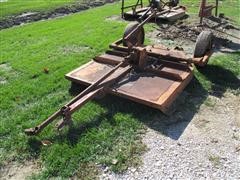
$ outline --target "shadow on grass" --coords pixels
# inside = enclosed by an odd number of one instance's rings
[[[240,85],[240,80],[232,71],[225,69],[222,67],[218,65],[207,65],[207,66],[203,68],[199,68],[198,71],[206,77],[212,84],[211,90],[210,94],[215,96],[218,97],[222,97],[224,93],[227,89],[235,90],[239,89]]]
[[[173,139],[177,140],[182,134],[195,115],[198,111],[200,107],[206,99],[209,93],[202,85],[197,78],[193,78],[191,82],[180,96],[174,103],[172,109],[176,108],[175,112],[168,116],[165,115],[158,110],[128,100],[113,96],[109,95],[104,98],[100,100],[95,100],[96,102],[105,107],[108,111],[107,113],[98,118],[98,120],[103,119],[107,119],[111,120],[116,113],[120,113],[129,114],[133,117],[137,119],[148,127],[157,131]],[[234,73],[217,65],[209,65],[203,68],[200,68],[197,70],[211,82],[211,90],[210,94],[214,96],[222,97],[224,93],[227,89],[237,90],[240,86],[240,81],[234,74]],[[94,122],[89,125],[85,125],[81,126],[78,129],[72,130],[80,134],[83,132],[89,127],[91,128],[99,125],[100,121]],[[73,88],[77,89],[76,86]]]
[[[129,115],[135,119],[136,119],[144,124],[148,127],[165,135],[175,140],[179,139],[182,134],[208,96],[209,92],[203,87],[201,82],[195,77],[193,79],[181,95],[177,99],[174,103],[172,107],[175,111],[169,116],[165,115],[158,110],[152,108],[129,100],[114,96],[108,95],[101,99],[95,100],[94,101],[107,109],[107,112],[95,117],[89,121],[84,123],[78,124],[70,128],[66,135],[68,137],[62,137],[58,135],[54,136],[52,140],[61,142],[62,138],[66,138],[69,143],[73,146],[78,143],[84,133],[93,128],[98,127],[105,118],[114,126],[114,117],[117,113],[121,113]],[[211,95],[219,97],[223,96],[224,92],[228,89],[237,90],[240,86],[240,80],[229,70],[225,69],[220,66],[214,65],[209,65],[203,68],[199,68],[198,71],[206,77],[211,83],[212,88]],[[30,147],[30,152],[35,152],[33,153],[39,154],[40,150],[40,146],[39,142],[30,139],[29,143]],[[71,94],[76,95],[81,92],[84,88],[83,86],[79,86],[74,83],[69,91]]]
[[[81,135],[85,133],[88,130],[99,126],[104,118],[106,118],[106,114],[101,114],[101,115],[97,117],[89,122],[81,124],[79,124],[76,126],[71,126],[68,131],[67,134],[67,140],[69,143],[69,144],[73,146],[78,143],[80,138],[81,138]]]
[[[240,44],[236,42],[234,42],[222,37],[214,37],[214,44],[215,48],[214,46],[215,51],[224,53],[235,52],[240,51]]]
[[[41,150],[41,145],[42,147],[41,141],[38,140],[34,137],[32,137],[28,139],[28,150],[32,157],[37,158],[39,157]]]
[[[230,25],[228,21],[223,21],[221,20],[223,19],[212,16],[208,18],[208,19],[216,23],[218,23],[214,26],[210,26],[207,24],[205,24],[206,27],[215,31],[221,34],[222,35],[214,36],[214,42],[215,50],[216,50],[223,53],[229,53],[229,51],[236,52],[236,51],[240,51],[240,45],[238,42],[240,41],[234,42],[227,37],[228,36],[229,36],[237,40],[238,39],[239,41],[240,37],[239,37],[235,34],[239,34],[240,30],[239,28],[232,25]],[[222,27],[228,31],[225,31],[220,30],[218,29]],[[225,36],[222,36],[223,35]]]
[[[218,65],[212,65],[210,64],[202,68],[198,68],[198,70],[211,84],[211,90],[209,91],[204,88],[203,85],[206,82],[200,82],[195,76],[193,79],[184,91],[174,103],[173,106],[176,106],[176,111],[170,116],[165,116],[160,113],[156,113],[152,121],[144,122],[148,127],[158,131],[171,138],[175,140],[179,139],[179,138],[185,130],[193,118],[196,113],[198,112],[200,107],[204,102],[207,98],[209,94],[213,96],[219,97],[223,96],[227,89],[236,90],[240,88],[240,81],[233,72]],[[146,111],[142,113],[147,113]]]
[[[51,135],[50,141],[55,142],[56,146],[51,149],[51,151],[43,153],[43,157],[50,153],[51,155],[60,153],[60,156],[55,158],[51,156],[46,160],[46,165],[50,166],[54,161],[52,169],[48,169],[48,173],[54,176],[57,174],[70,174],[78,168],[78,165],[71,166],[70,170],[63,170],[62,167],[65,167],[68,161],[75,161],[82,163],[87,159],[93,159],[97,156],[104,158],[100,159],[101,164],[106,164],[112,166],[118,171],[124,170],[128,167],[128,163],[139,162],[133,158],[133,160],[128,160],[141,152],[141,141],[137,142],[136,146],[129,145],[128,143],[118,145],[117,142],[120,134],[120,138],[131,139],[126,134],[121,136],[121,133],[128,133],[128,127],[131,131],[132,124],[135,120],[140,122],[147,127],[156,131],[174,140],[178,140],[184,132],[201,106],[207,98],[209,93],[203,86],[203,82],[194,77],[193,79],[184,91],[175,102],[172,106],[177,108],[173,114],[169,116],[165,115],[158,110],[152,108],[129,100],[110,95],[108,95],[102,99],[94,100],[97,104],[101,105],[106,111],[100,115],[96,115],[86,122],[74,122],[74,125],[62,134]],[[210,65],[200,70],[208,80],[212,82],[213,88],[217,85],[222,88],[218,95],[221,96],[228,88],[232,89],[236,89],[239,84],[239,80],[234,75],[231,71],[227,70],[215,65]],[[42,150],[41,142],[34,138],[30,138],[28,143],[29,145],[29,151],[32,157],[38,158]],[[87,137],[87,141],[85,135],[90,131],[104,131],[106,127],[101,125],[105,123],[108,124],[107,128],[114,129],[118,129],[117,133],[107,134],[104,136],[111,137],[104,140],[97,133],[94,137],[92,142],[91,137]],[[129,118],[130,116],[131,120],[124,124],[124,129],[117,125],[116,117],[121,118]],[[124,151],[111,153],[120,147],[127,147]],[[116,158],[120,161],[117,165],[112,165],[112,159]],[[78,89],[76,85],[74,85],[75,90],[74,94],[77,94],[81,88]],[[141,127],[135,126],[134,133]],[[223,77],[220,80],[218,74],[222,74]],[[85,171],[85,167],[81,167],[80,171]],[[62,155],[62,151],[66,153],[66,155]],[[137,148],[136,152],[131,149]],[[119,113],[125,116],[119,116]],[[94,143],[95,147],[90,143]]]
[[[198,110],[200,106],[207,97],[207,91],[204,89],[195,77],[189,85],[187,89],[177,100],[174,104],[173,108],[177,106],[176,111],[172,115],[168,116],[160,112],[160,111],[144,105],[125,99],[110,95],[105,96],[103,99],[93,100],[97,103],[104,107],[108,111],[104,114],[102,114],[98,117],[87,123],[78,125],[73,128],[71,128],[67,134],[68,140],[72,145],[76,144],[83,133],[92,128],[99,126],[102,120],[106,119],[109,121],[114,122],[114,117],[116,113],[121,113],[129,115],[143,123],[148,127],[157,131],[173,139],[178,139],[184,131],[187,126],[192,119],[194,115]],[[79,89],[82,89],[82,86],[78,89],[76,84],[74,82],[70,92],[75,95],[79,93]],[[192,98],[195,98],[195,101],[192,101]]]

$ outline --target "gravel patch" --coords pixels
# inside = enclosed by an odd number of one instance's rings
[[[115,174],[111,172],[104,172],[100,177],[100,179],[240,179],[240,109],[240,97],[227,92],[220,98],[212,96],[208,96],[207,100],[200,107],[197,113],[193,116],[192,120],[188,121],[184,117],[173,123],[165,123],[164,128],[148,128],[147,132],[143,138],[143,142],[147,145],[148,150],[142,157],[143,165],[137,169],[132,167],[122,174]],[[154,126],[164,126],[160,119],[155,118]],[[185,111],[185,109],[175,112],[172,117],[177,119],[181,111]],[[215,103],[205,103],[210,100]],[[164,132],[155,129],[164,129]]]

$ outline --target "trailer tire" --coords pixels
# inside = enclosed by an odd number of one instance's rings
[[[199,35],[196,41],[195,47],[194,50],[194,57],[203,57],[206,53],[207,51],[211,50],[212,46],[213,35],[211,31],[202,31]]]
[[[144,28],[142,26],[134,35],[133,33],[132,39],[131,37],[128,41],[124,40],[124,38],[125,38],[140,24],[137,22],[133,22],[131,23],[130,23],[126,26],[123,36],[123,46],[128,46],[129,43],[133,45],[134,46],[140,46],[144,44],[144,40],[145,36]]]

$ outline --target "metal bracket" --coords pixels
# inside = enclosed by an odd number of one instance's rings
[[[64,126],[69,125],[70,125],[74,122],[72,122],[71,114],[70,110],[72,109],[68,106],[64,106],[61,108],[61,112],[63,117],[56,125],[57,130],[61,130]]]

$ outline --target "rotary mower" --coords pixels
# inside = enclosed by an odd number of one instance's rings
[[[62,129],[65,125],[70,125],[72,122],[72,114],[82,107],[86,103],[94,98],[107,94],[115,95],[158,109],[164,113],[167,113],[173,102],[189,83],[193,76],[194,63],[197,66],[205,66],[207,63],[212,51],[212,34],[208,31],[204,31],[198,36],[193,56],[189,57],[182,51],[167,48],[162,45],[144,45],[144,24],[156,15],[157,11],[152,10],[151,14],[145,20],[140,23],[136,22],[130,23],[126,28],[122,38],[111,44],[109,49],[106,53],[96,57],[84,65],[66,74],[66,78],[76,84],[87,87],[82,92],[40,124],[32,128],[24,130],[27,135],[35,135],[41,132],[47,126],[60,117],[60,121],[56,124],[58,130]]]

